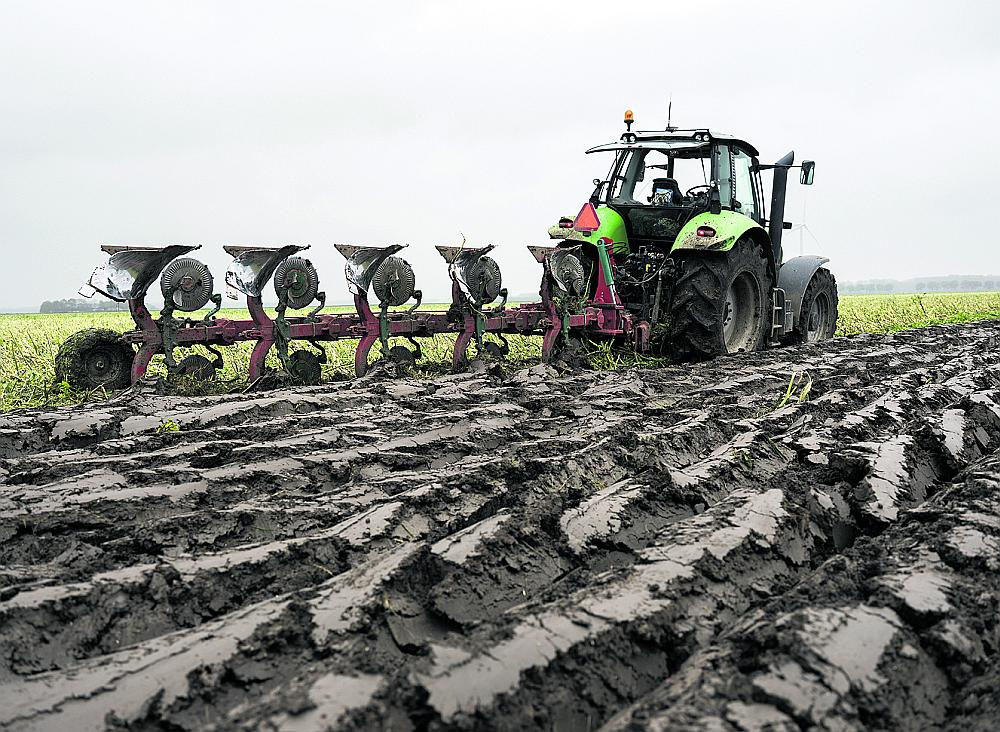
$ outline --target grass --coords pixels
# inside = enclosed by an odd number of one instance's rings
[[[61,343],[72,333],[84,328],[99,327],[124,331],[132,326],[128,313],[99,313],[0,315],[0,413],[19,408],[71,404],[108,397],[105,391],[83,392],[55,382],[54,357]],[[920,295],[841,295],[837,336],[867,332],[889,332],[930,325],[1000,318],[1000,293],[974,293]],[[654,366],[664,363],[663,359],[615,348],[605,342],[590,345],[588,356],[593,367],[604,370]],[[237,390],[246,386],[248,362],[252,344],[242,343],[221,349],[226,365],[210,390],[220,392]],[[454,336],[439,335],[421,340],[424,356],[418,374],[444,373],[450,363]],[[324,380],[348,379],[352,377],[355,341],[325,343],[328,359],[323,368]],[[514,366],[536,363],[540,358],[541,338],[509,337],[511,348],[509,359]],[[156,375],[166,375],[160,357],[154,359],[150,372]],[[232,318],[247,318],[245,310],[223,310],[222,315]],[[327,312],[350,311],[351,307],[327,308]],[[428,304],[426,309],[444,309],[448,306]],[[277,367],[277,357],[272,353],[269,357],[273,366]],[[379,349],[376,345],[371,358],[378,358]]]

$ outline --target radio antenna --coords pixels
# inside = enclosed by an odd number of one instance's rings
[[[668,102],[668,120],[666,128],[666,131],[670,132],[674,132],[677,128],[671,125],[672,113],[672,92]]]

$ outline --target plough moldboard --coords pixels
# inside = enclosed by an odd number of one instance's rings
[[[309,246],[291,245],[278,247],[226,246],[225,251],[234,258],[224,278],[231,297],[246,296],[249,320],[218,316],[223,299],[207,266],[188,255],[200,246],[102,246],[109,259],[95,271],[80,293],[88,297],[97,292],[127,305],[136,327],[120,336],[132,363],[116,366],[114,349],[96,349],[82,368],[95,382],[114,383],[107,369],[120,369],[120,386],[142,379],[153,356],[162,353],[169,373],[209,379],[224,365],[219,347],[244,341],[255,342],[248,367],[251,383],[266,373],[265,358],[274,349],[284,370],[300,383],[317,384],[326,355],[323,342],[356,339],[355,372],[360,376],[368,371],[371,351],[379,343],[383,358],[406,366],[421,358],[420,339],[444,333],[456,335],[451,364],[456,371],[467,365],[473,344],[478,358],[502,358],[510,351],[505,335],[543,335],[543,360],[551,359],[572,329],[586,329],[596,337],[632,337],[637,350],[649,349],[649,323],[638,320],[618,302],[611,277],[597,267],[595,299],[585,300],[589,282],[576,247],[528,247],[543,270],[540,302],[509,307],[498,264],[488,254],[495,247],[437,246],[438,251],[448,264],[453,298],[448,310],[423,310],[412,266],[398,254],[406,245],[378,246],[335,245],[346,260],[345,273],[356,311],[347,313],[323,313],[327,300],[314,265],[302,253]],[[155,319],[146,304],[147,292],[159,275],[164,307]],[[274,318],[267,314],[262,299],[270,281],[278,302]],[[206,350],[212,358],[195,352],[180,358],[178,350],[196,347]],[[194,318],[186,314],[212,307],[203,317]],[[611,241],[605,247],[612,266]],[[304,315],[290,313],[308,309]]]

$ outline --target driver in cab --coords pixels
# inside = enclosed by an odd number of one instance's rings
[[[647,200],[653,206],[684,206],[683,196],[675,179],[671,178],[656,178],[652,180],[651,194]]]

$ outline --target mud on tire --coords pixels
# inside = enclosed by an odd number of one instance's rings
[[[819,268],[813,276],[803,296],[798,322],[792,332],[783,338],[782,342],[789,345],[831,339],[836,329],[839,301],[836,281],[834,276],[827,268]]]
[[[701,360],[732,352],[762,350],[770,330],[770,308],[772,280],[767,261],[757,244],[749,239],[740,239],[730,252],[685,252],[680,258],[681,271],[675,288],[670,311],[670,340],[672,355],[681,360]],[[734,308],[732,302],[734,298],[741,304]]]
[[[76,332],[63,342],[55,358],[56,382],[67,381],[72,387],[91,389],[103,386],[109,389],[123,389],[129,386],[134,350],[131,345],[122,341],[119,333],[109,329],[90,328]]]

